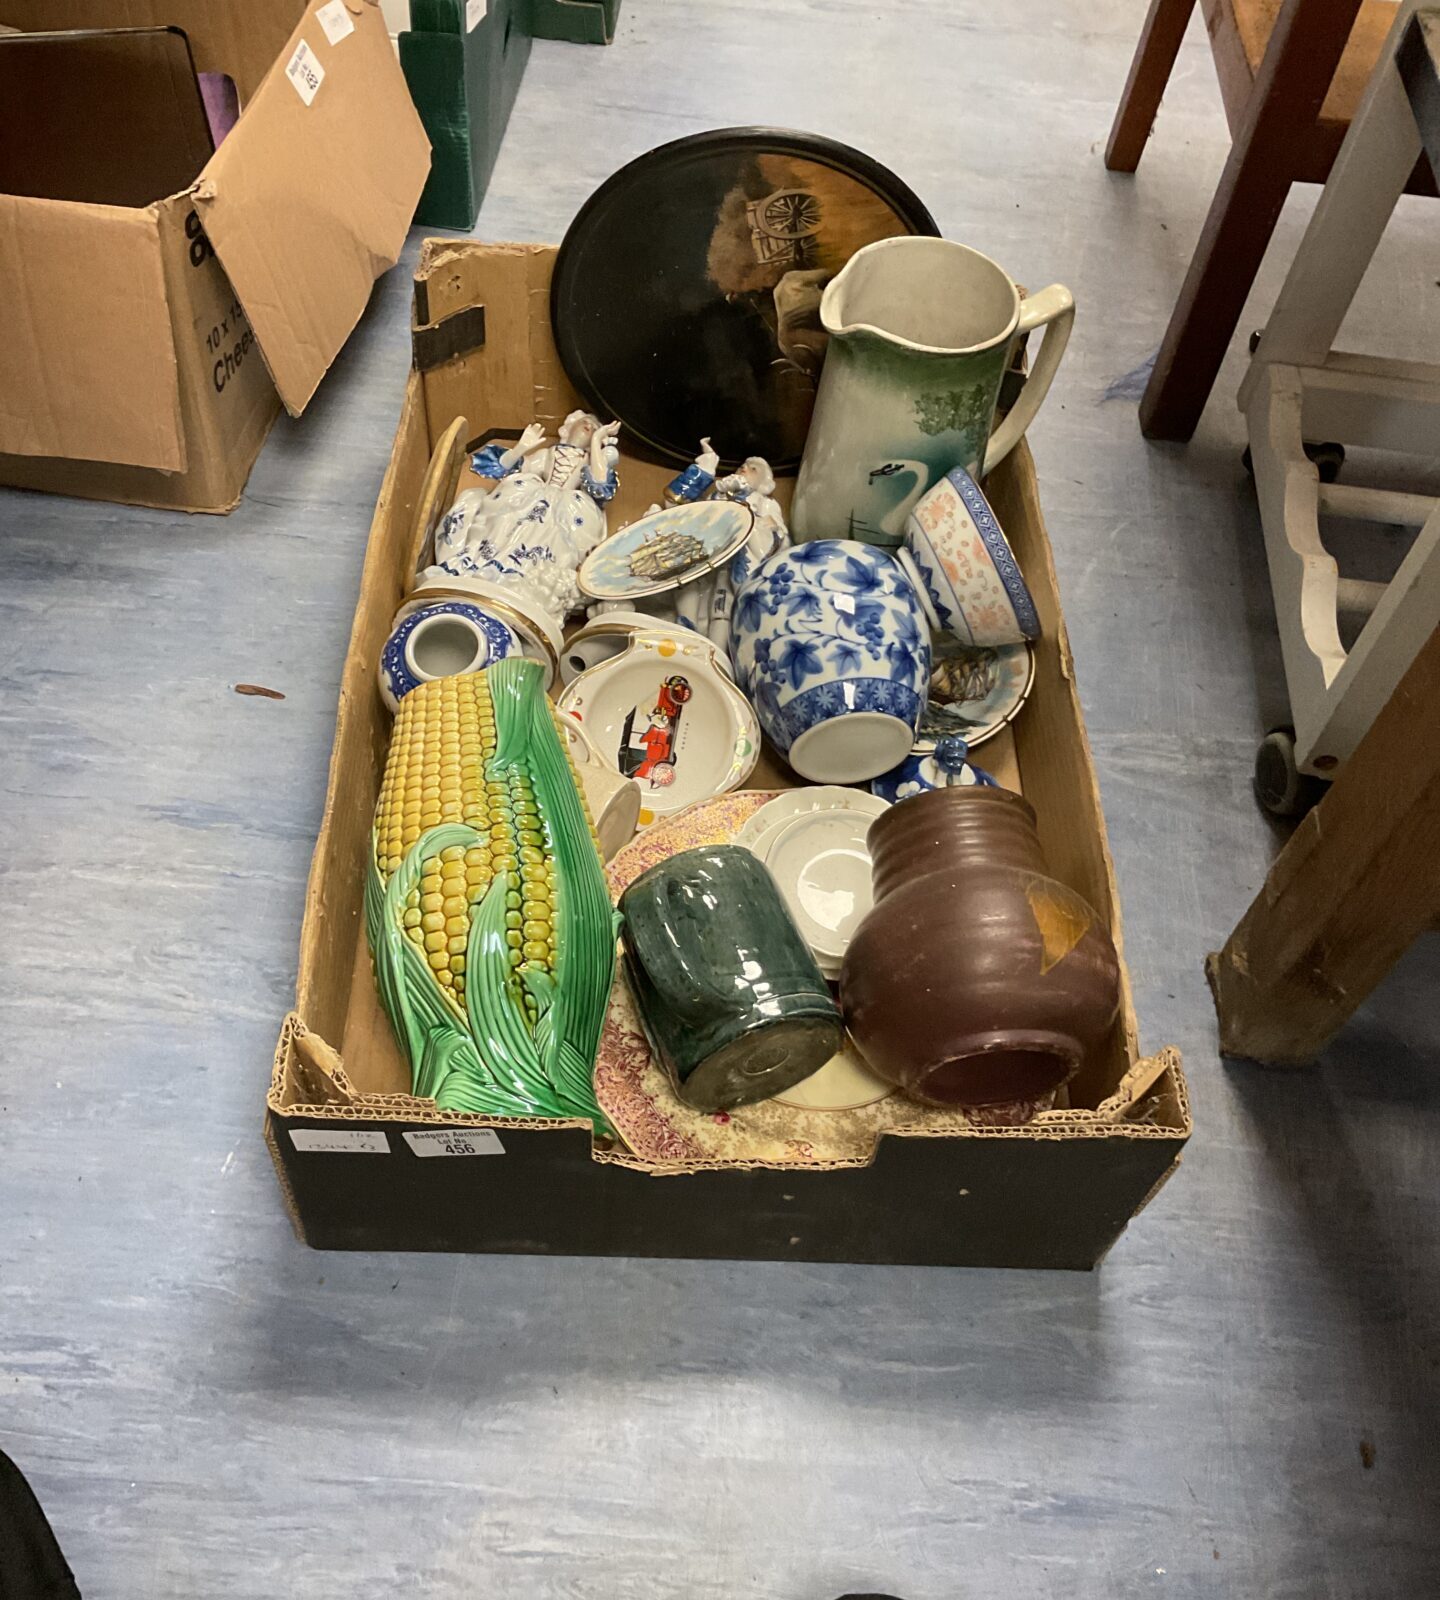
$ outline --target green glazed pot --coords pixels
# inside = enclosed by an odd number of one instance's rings
[[[844,1025],[831,992],[767,868],[747,849],[725,845],[691,849],[654,866],[622,894],[624,969],[653,1050],[671,1074],[679,1097],[699,1110],[716,1111],[751,1103],[780,1093],[817,1071],[840,1049]]]

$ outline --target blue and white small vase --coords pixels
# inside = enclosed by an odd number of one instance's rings
[[[892,803],[938,788],[958,786],[1000,787],[991,775],[968,761],[968,748],[965,739],[952,735],[942,737],[931,751],[914,751],[896,768],[872,781],[870,787],[873,794]]]
[[[381,654],[377,679],[381,695],[392,714],[397,710],[399,701],[421,683],[446,676],[479,671],[512,654],[522,653],[516,633],[504,622],[475,605],[458,600],[402,607]]]
[[[732,651],[738,685],[752,698],[767,736],[798,774],[819,784],[868,781],[898,764],[912,748],[931,673],[931,649],[921,602],[910,580],[891,556],[863,542],[823,540],[781,549],[738,591],[732,619]]]

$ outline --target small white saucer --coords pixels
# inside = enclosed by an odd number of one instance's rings
[[[800,814],[825,810],[859,810],[872,819],[888,808],[889,803],[863,789],[839,785],[808,785],[785,791],[758,809],[736,833],[733,842],[766,859],[764,850],[758,847],[762,836],[777,829]]]
[[[866,847],[866,833],[872,819],[855,809],[809,812],[791,819],[768,841],[764,861],[775,878],[797,924],[817,958],[840,961],[856,928],[873,904],[870,855]]]
[[[826,979],[837,980],[849,938],[873,902],[870,878],[871,864],[865,841],[870,822],[888,808],[888,802],[864,790],[841,786],[816,786],[787,791],[759,809],[736,833],[734,842],[756,854],[772,872],[790,911]]]
[[[847,1034],[840,1051],[814,1074],[774,1097],[774,1102],[803,1110],[830,1112],[857,1110],[884,1100],[896,1092],[892,1085],[876,1076],[869,1068]]]

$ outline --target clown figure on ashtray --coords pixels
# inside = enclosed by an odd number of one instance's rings
[[[618,422],[602,424],[594,415],[578,410],[566,417],[552,442],[540,422],[527,425],[515,447],[485,446],[472,457],[472,471],[495,482],[493,490],[463,490],[441,523],[435,537],[435,565],[424,575],[428,578],[472,577],[509,587],[522,586],[560,623],[580,603],[575,574],[582,559],[607,535],[606,508],[619,487],[616,471]]]
[[[666,505],[696,502],[705,499],[727,499],[748,505],[755,518],[751,536],[725,567],[684,586],[674,599],[680,621],[728,651],[734,594],[745,581],[789,539],[781,507],[773,497],[775,482],[772,470],[762,457],[748,457],[736,471],[717,478],[719,459],[707,437],[696,460],[666,487]]]

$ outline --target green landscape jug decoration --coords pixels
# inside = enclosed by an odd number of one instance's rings
[[[652,1050],[671,1076],[680,1099],[702,1111],[720,1111],[775,1096],[818,1071],[842,1047],[843,1027],[838,1006],[767,868],[748,849],[721,844],[682,852],[645,871],[622,894],[624,969]]]
[[[479,673],[449,676],[422,683],[400,701],[377,808],[365,899],[367,932],[381,1003],[412,1066],[413,1092],[445,1109],[491,1114],[590,1118],[599,1132],[610,1131],[595,1101],[592,1070],[615,971],[615,921],[592,824],[538,663],[514,655]]]
[[[855,539],[893,548],[901,544],[909,510],[929,488],[957,466],[979,479],[1016,446],[1045,398],[1068,341],[1074,314],[1072,294],[1057,284],[1025,298],[1005,271],[979,252],[952,240],[900,236],[858,250],[823,292],[820,318],[830,338],[791,513],[794,540]],[[1043,326],[1047,331],[1018,400],[996,430],[990,433],[1002,380],[1018,339]]]

